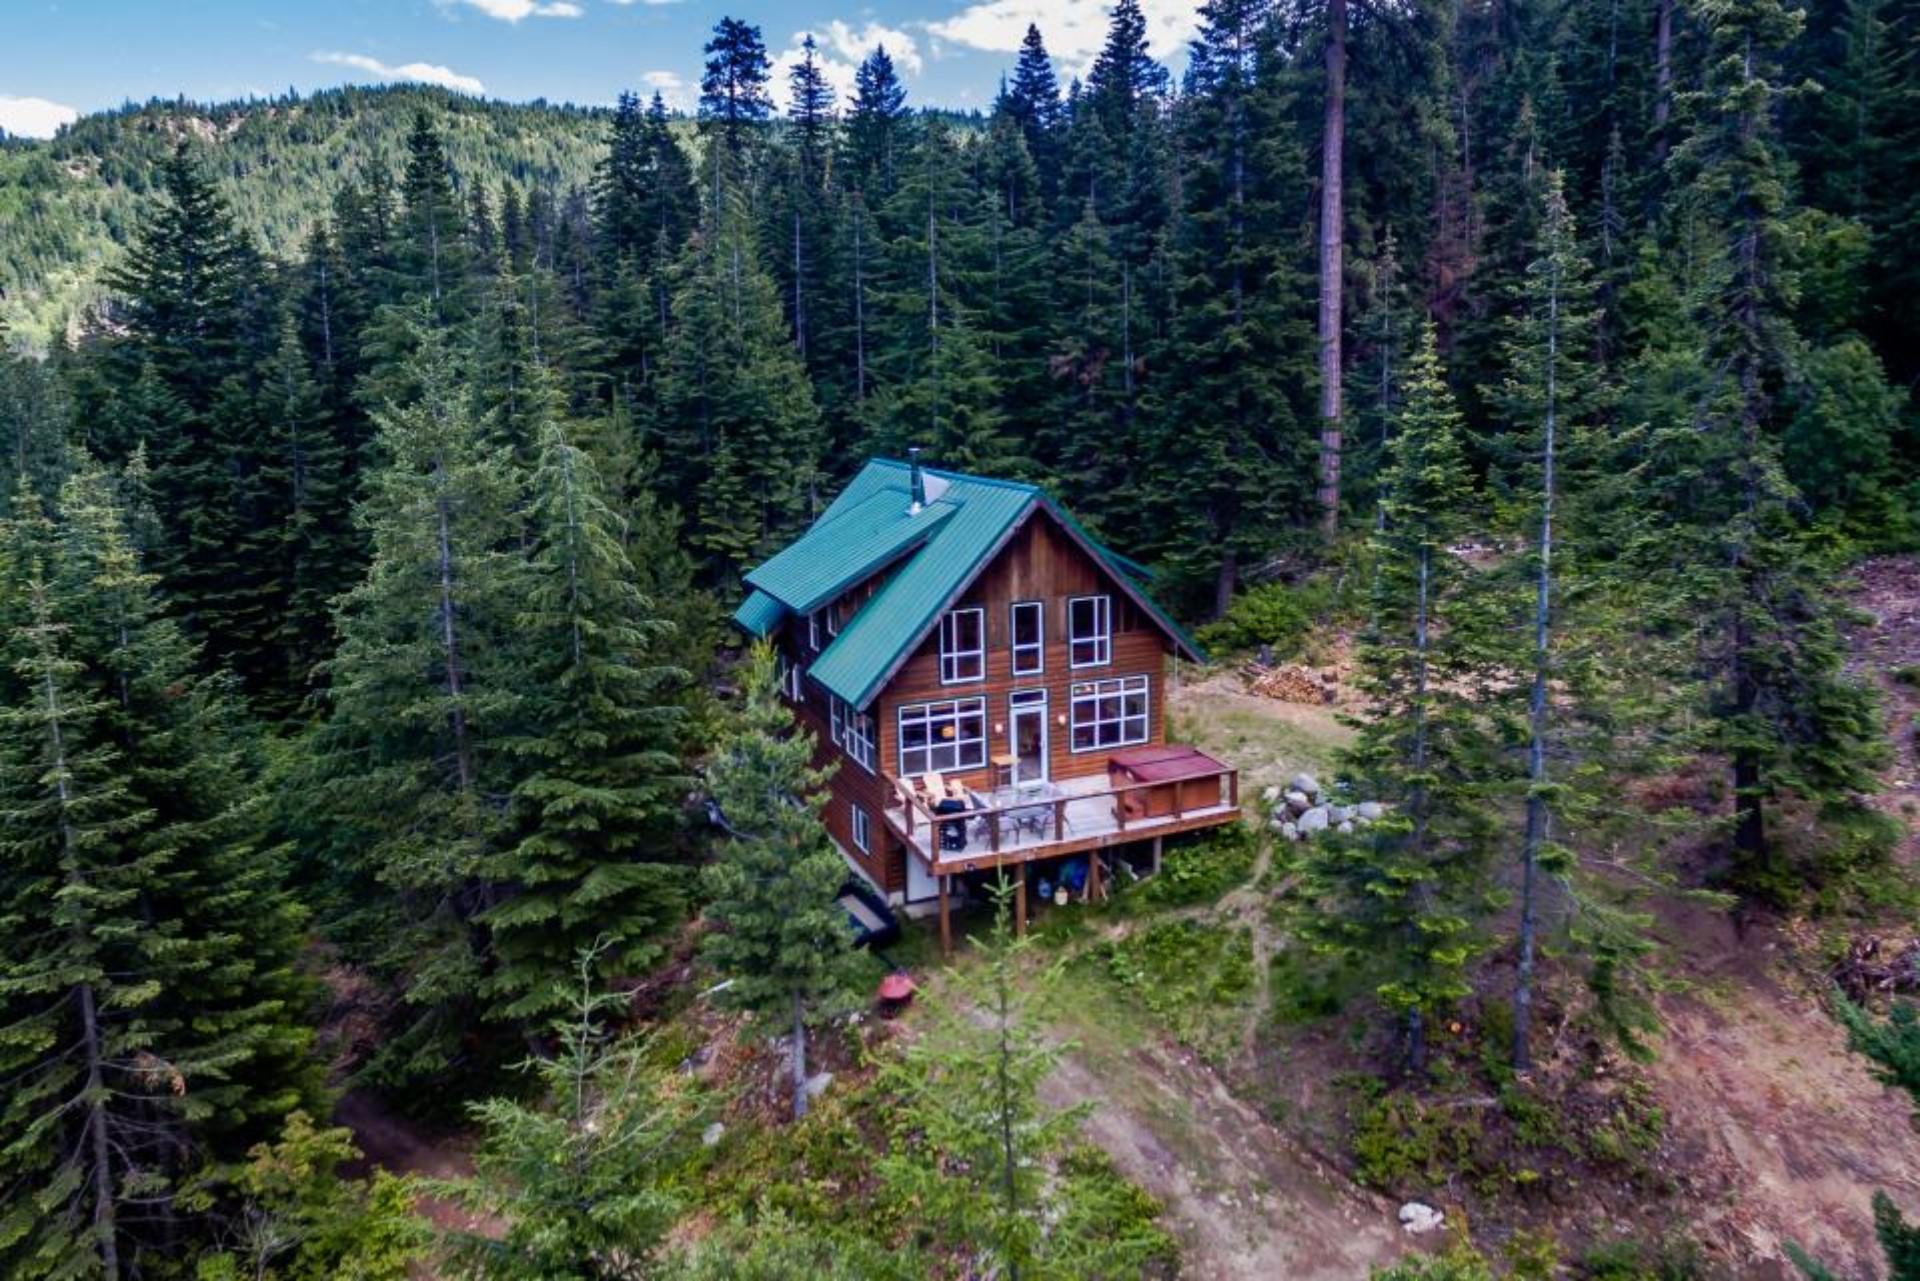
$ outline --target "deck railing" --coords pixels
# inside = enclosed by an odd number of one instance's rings
[[[940,824],[961,822],[969,832],[984,819],[988,833],[988,854],[1000,854],[1004,845],[1003,826],[1016,813],[1024,815],[1047,809],[1051,838],[1043,837],[1037,844],[1060,843],[1067,839],[1068,806],[1110,797],[1117,830],[1127,832],[1130,819],[1122,799],[1133,794],[1171,790],[1172,806],[1168,815],[1133,816],[1132,823],[1153,826],[1167,818],[1180,822],[1189,810],[1239,806],[1239,769],[1227,765],[1172,778],[1149,780],[1089,791],[1061,792],[1055,796],[1018,799],[1002,804],[937,813],[917,794],[909,794],[895,782],[894,795],[904,816],[904,833],[911,842],[921,820],[926,823],[930,838],[929,846],[938,862],[980,857],[977,853],[941,851],[939,844]],[[1205,794],[1215,798],[1196,804],[1190,803],[1191,785],[1206,781],[1218,784]],[[1032,848],[1015,842],[1013,848]],[[1022,824],[1015,822],[1016,834]]]

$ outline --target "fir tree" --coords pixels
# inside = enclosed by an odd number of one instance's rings
[[[1729,761],[1734,802],[1732,880],[1754,893],[1790,898],[1793,875],[1767,831],[1769,813],[1783,796],[1843,807],[1855,793],[1870,789],[1879,735],[1871,695],[1844,675],[1831,591],[1798,526],[1798,495],[1780,463],[1780,387],[1792,377],[1800,344],[1791,324],[1786,172],[1773,119],[1779,49],[1796,33],[1799,17],[1774,0],[1737,0],[1708,12],[1709,62],[1705,87],[1686,99],[1695,126],[1671,158],[1674,173],[1685,181],[1684,205],[1712,239],[1696,315],[1710,379],[1692,420],[1663,434],[1662,489],[1681,549],[1669,561],[1680,568],[1674,586],[1696,626],[1711,719],[1703,744]],[[1708,471],[1728,478],[1703,489],[1696,482]]]
[[[0,926],[13,962],[0,997],[0,1016],[11,1030],[0,1065],[13,1087],[0,1114],[0,1174],[16,1192],[0,1217],[0,1259],[13,1276],[133,1275],[148,1252],[177,1250],[186,1223],[175,1200],[202,1164],[234,1158],[315,1093],[303,1007],[309,991],[294,971],[304,916],[283,889],[281,854],[260,844],[261,797],[244,772],[233,710],[219,683],[196,676],[193,650],[154,603],[152,578],[141,573],[105,473],[90,465],[64,485],[54,522],[22,503],[4,532],[0,610],[7,623],[8,672],[0,680],[0,853]]]
[[[759,245],[741,198],[731,196],[713,216],[707,238],[691,247],[678,264],[671,333],[659,393],[663,458],[672,490],[687,499],[692,542],[716,577],[737,573],[775,548],[797,525],[808,509],[819,467],[819,425],[812,391],[788,334],[773,283],[762,264]]]
[[[795,724],[778,691],[773,650],[764,644],[753,650],[746,675],[744,707],[709,767],[708,783],[731,837],[706,875],[707,915],[715,927],[705,941],[705,956],[729,982],[722,995],[728,1003],[754,1012],[776,1027],[784,1020],[789,1028],[793,1114],[801,1119],[808,1107],[806,1038],[809,1025],[840,1009],[850,998],[865,969],[850,942],[844,915],[834,898],[847,870],[822,827],[819,814],[826,777],[811,765],[813,737]]]
[[[418,398],[377,415],[382,468],[372,476],[359,515],[372,543],[372,560],[363,581],[340,600],[336,623],[341,645],[326,670],[328,713],[308,747],[306,770],[295,785],[303,823],[359,881],[357,909],[335,927],[401,988],[410,1014],[383,1053],[381,1072],[392,1079],[445,1070],[494,962],[478,917],[499,902],[498,887],[483,876],[509,829],[504,804],[515,777],[504,743],[526,693],[513,674],[511,639],[525,581],[512,551],[517,479],[502,452],[486,444],[461,387],[462,370],[421,309],[405,381],[422,389]]]
[[[590,950],[597,968],[587,976],[596,985],[644,970],[662,954],[664,939],[683,917],[689,887],[685,869],[673,856],[674,818],[687,785],[678,760],[680,709],[671,702],[685,676],[659,662],[666,627],[635,583],[638,576],[590,455],[567,440],[563,424],[550,415],[541,428],[531,483],[529,575],[515,639],[523,695],[517,734],[507,749],[516,761],[512,805],[518,832],[480,872],[500,888],[479,922],[488,933],[495,966],[482,987],[502,1019],[538,1022],[563,1006],[574,958]]]
[[[625,998],[607,992],[593,978],[604,966],[592,951],[582,954],[561,1015],[553,1022],[554,1055],[523,1064],[540,1088],[534,1098],[495,1097],[470,1109],[481,1134],[472,1177],[439,1188],[473,1213],[477,1222],[502,1223],[499,1234],[462,1230],[447,1233],[443,1243],[448,1275],[478,1281],[550,1281],[648,1275],[679,1209],[663,1177],[692,1129],[693,1116],[685,1093],[663,1090],[642,1039],[619,1040],[605,1029],[615,1005]]]
[[[1479,882],[1491,836],[1485,804],[1493,780],[1492,745],[1476,694],[1488,679],[1487,618],[1466,570],[1448,550],[1473,503],[1459,435],[1461,426],[1428,325],[1409,371],[1405,403],[1395,427],[1385,485],[1385,523],[1373,540],[1377,567],[1371,621],[1359,658],[1358,682],[1368,701],[1347,766],[1363,792],[1393,807],[1363,835],[1314,843],[1307,861],[1304,930],[1318,947],[1376,977],[1379,1000],[1402,1021],[1402,1063],[1416,1076],[1426,1070],[1426,1021],[1469,991],[1466,964],[1480,945],[1475,926],[1487,907]]]
[[[905,105],[906,91],[884,46],[877,44],[856,69],[855,94],[844,125],[844,152],[840,166],[845,187],[860,194],[869,208],[878,208],[892,196],[898,181],[898,163],[908,147],[908,117]]]

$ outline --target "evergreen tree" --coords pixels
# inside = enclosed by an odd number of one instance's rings
[[[0,1013],[8,1029],[0,1066],[11,1086],[0,1116],[0,1175],[13,1190],[0,1217],[0,1259],[10,1277],[131,1276],[205,1227],[186,1218],[175,1198],[204,1164],[234,1158],[315,1093],[303,1007],[309,988],[294,974],[304,915],[283,889],[280,852],[260,845],[260,794],[241,768],[242,746],[222,683],[196,676],[193,650],[153,600],[153,579],[141,572],[105,473],[89,465],[64,485],[53,521],[23,497],[2,535],[0,599],[9,665],[0,685],[0,919],[8,962]]]
[[[709,767],[708,785],[731,836],[706,874],[707,915],[715,928],[705,939],[705,956],[729,982],[721,996],[730,1004],[755,1012],[776,1027],[784,1018],[789,1026],[793,1113],[798,1120],[808,1107],[806,1038],[809,1025],[838,1010],[850,999],[865,969],[851,944],[844,915],[834,898],[847,870],[819,821],[825,775],[811,765],[813,742],[780,699],[772,647],[762,644],[751,653],[744,683],[745,705]]]
[[[535,1098],[495,1097],[471,1108],[481,1133],[473,1176],[441,1187],[481,1222],[503,1224],[500,1233],[456,1230],[444,1237],[446,1275],[477,1281],[582,1281],[656,1274],[650,1269],[673,1223],[677,1206],[662,1177],[691,1130],[692,1116],[686,1094],[663,1089],[644,1040],[618,1040],[605,1029],[614,1006],[624,999],[601,988],[593,977],[604,968],[596,954],[583,953],[562,1015],[552,1025],[557,1053],[523,1065],[540,1087]]]
[[[1376,977],[1379,1000],[1402,1021],[1402,1061],[1409,1073],[1424,1073],[1428,1017],[1469,993],[1466,964],[1480,945],[1475,926],[1487,907],[1480,879],[1492,832],[1484,803],[1494,780],[1491,742],[1476,692],[1489,679],[1488,618],[1464,567],[1449,550],[1473,502],[1459,437],[1461,425],[1428,324],[1409,372],[1404,405],[1395,426],[1384,488],[1385,522],[1373,539],[1377,566],[1371,620],[1359,654],[1357,680],[1367,703],[1347,765],[1363,792],[1393,807],[1363,834],[1315,842],[1307,859],[1302,929],[1317,947]]]
[[[1059,196],[1063,106],[1058,81],[1038,27],[1030,23],[1021,45],[1012,81],[1004,87],[997,107],[1016,123],[1038,174],[1043,202],[1051,210]]]
[[[854,96],[845,124],[841,179],[846,188],[861,195],[870,209],[880,207],[892,196],[898,181],[898,163],[908,147],[908,117],[905,105],[906,91],[884,46],[878,44],[857,67]]]
[[[1793,876],[1767,832],[1768,811],[1784,796],[1841,807],[1870,786],[1879,729],[1870,694],[1844,675],[1831,589],[1799,530],[1797,493],[1781,465],[1781,387],[1793,378],[1801,343],[1791,324],[1786,173],[1774,122],[1778,51],[1796,32],[1799,18],[1774,0],[1740,0],[1707,13],[1710,55],[1705,85],[1685,99],[1694,126],[1671,160],[1683,184],[1683,206],[1710,237],[1705,277],[1695,295],[1709,381],[1695,412],[1662,435],[1661,481],[1678,548],[1669,548],[1676,598],[1699,631],[1700,669],[1708,684],[1710,721],[1703,745],[1729,760],[1734,803],[1732,879],[1750,891],[1778,898],[1791,896]]]
[[[1177,306],[1167,351],[1172,366],[1163,390],[1170,427],[1159,430],[1155,502],[1164,504],[1165,556],[1189,580],[1209,588],[1213,614],[1225,613],[1242,566],[1269,554],[1285,527],[1304,524],[1312,503],[1304,485],[1312,449],[1298,397],[1308,375],[1298,356],[1308,348],[1306,287],[1296,274],[1297,228],[1287,225],[1287,212],[1305,204],[1301,154],[1286,119],[1288,102],[1270,9],[1262,0],[1215,0],[1201,9],[1201,29],[1192,46],[1180,119],[1183,205],[1174,248]]]
[[[1060,1168],[1090,1105],[1054,1110],[1041,1101],[1041,1087],[1060,1062],[1063,1050],[1041,1031],[1031,1010],[1049,986],[1049,975],[1026,964],[1029,939],[1015,937],[1010,920],[1013,885],[1004,878],[993,888],[994,923],[980,946],[980,965],[970,972],[972,993],[956,998],[932,1032],[918,1041],[886,1075],[890,1090],[904,1101],[906,1133],[880,1163],[880,1177],[895,1197],[918,1207],[923,1224],[942,1238],[964,1245],[970,1271],[1010,1277],[1112,1277],[1140,1275],[1160,1246],[1150,1238],[1111,1232],[1111,1224],[1076,1222],[1072,1180]]]
[[[663,953],[662,942],[683,917],[689,887],[685,870],[673,856],[674,818],[687,785],[678,760],[680,710],[671,701],[685,675],[659,662],[666,627],[636,584],[637,573],[591,457],[568,441],[563,424],[550,414],[542,425],[531,480],[529,574],[515,638],[522,697],[518,732],[507,749],[515,759],[514,839],[481,866],[481,876],[501,887],[478,922],[487,931],[495,964],[482,989],[502,1018],[538,1022],[563,1006],[573,959],[590,950],[597,968],[587,976],[596,985],[644,970]]]
[[[516,776],[505,744],[527,694],[514,669],[512,639],[525,583],[513,547],[518,480],[501,451],[486,444],[461,386],[463,371],[423,307],[417,315],[405,383],[422,388],[418,398],[377,414],[381,467],[371,478],[359,514],[374,551],[365,578],[338,605],[339,649],[327,668],[329,712],[308,746],[305,770],[293,785],[306,829],[355,878],[354,907],[334,928],[355,950],[394,980],[410,1011],[376,1068],[389,1080],[447,1070],[495,963],[479,916],[499,903],[499,889],[484,873],[508,836],[507,798]]]
[[[664,100],[657,91],[644,111],[636,95],[622,93],[613,118],[607,155],[596,174],[593,207],[598,248],[607,264],[621,264],[645,278],[664,268],[692,232],[698,216],[698,197],[690,163],[670,132]],[[524,270],[524,263],[515,262],[515,270]]]
[[[718,203],[723,187],[730,183],[745,184],[752,180],[755,144],[759,129],[774,111],[769,89],[770,63],[759,28],[736,18],[722,17],[703,49],[706,58],[701,84],[699,115],[702,135],[709,141],[705,160],[711,175],[709,187],[712,200]]]
[[[663,470],[671,491],[687,500],[691,541],[716,577],[734,574],[773,551],[806,515],[819,471],[819,423],[811,388],[788,334],[773,283],[762,264],[759,245],[742,199],[731,195],[712,217],[706,238],[690,247],[677,266],[673,317],[659,393]]]
[[[889,245],[887,289],[880,300],[889,340],[880,354],[881,387],[874,413],[874,445],[895,453],[915,444],[928,448],[943,466],[1001,475],[1016,466],[1018,446],[1005,435],[999,380],[968,289],[982,269],[984,243],[975,219],[980,203],[958,143],[942,121],[930,117],[921,129],[908,162],[908,174],[884,212],[887,226],[897,229]]]

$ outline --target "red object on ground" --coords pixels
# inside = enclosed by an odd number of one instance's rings
[[[902,1002],[910,999],[916,990],[912,979],[905,973],[896,972],[888,975],[879,983],[878,998],[883,1001],[894,1002]]]

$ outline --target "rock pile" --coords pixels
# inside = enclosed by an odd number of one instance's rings
[[[1285,788],[1269,787],[1264,794],[1270,813],[1270,826],[1283,840],[1296,841],[1327,832],[1350,833],[1379,819],[1386,811],[1380,802],[1368,801],[1351,804],[1335,801],[1326,793],[1313,775],[1303,772],[1295,775]]]

